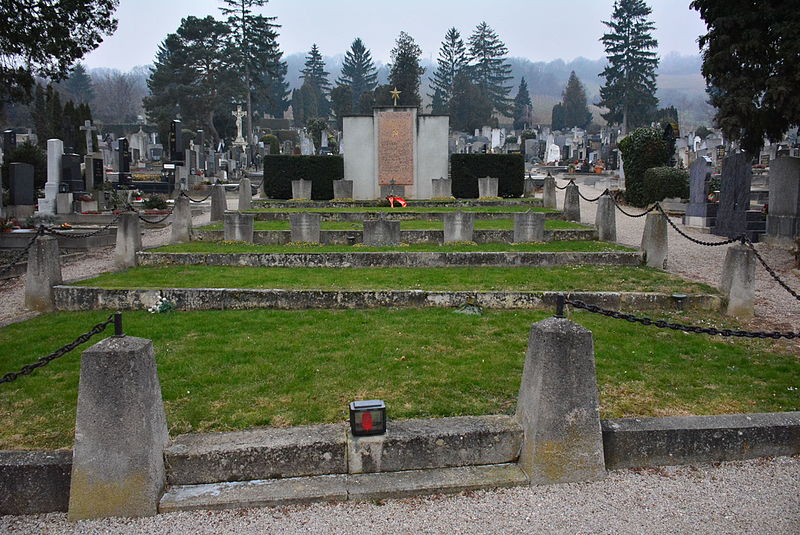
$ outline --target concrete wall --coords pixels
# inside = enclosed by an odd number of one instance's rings
[[[343,130],[346,134],[344,138],[344,178],[353,181],[353,194],[355,199],[374,199],[378,197],[378,191],[376,169],[376,153],[374,149],[375,129],[373,117],[345,117],[343,123]]]
[[[432,197],[432,179],[448,178],[448,150],[449,116],[426,116],[422,115],[417,118],[418,127],[417,150],[415,186],[414,198],[421,199],[427,199]]]

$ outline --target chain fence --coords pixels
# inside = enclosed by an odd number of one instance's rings
[[[44,233],[44,227],[40,226],[35,234],[21,251],[13,258],[9,264],[0,267],[0,278],[5,277],[24,256],[27,255],[30,249],[38,238]]]
[[[115,323],[115,335],[122,335],[122,331],[121,312],[116,312],[108,317],[106,320],[95,325],[87,332],[79,336],[71,342],[59,348],[53,352],[39,359],[35,362],[24,366],[18,371],[5,374],[0,380],[0,384],[12,382],[22,376],[30,375],[33,371],[46,365],[54,360],[63,356],[82,344],[86,342],[94,336],[104,331],[108,325]]]
[[[190,202],[199,203],[205,202],[207,200],[212,196],[213,192],[213,191],[201,199],[197,200],[190,197],[186,192],[182,191],[181,191],[180,195],[187,198]]]
[[[556,189],[561,190],[566,190],[567,188],[570,184],[574,184],[574,180],[570,179],[570,181],[564,186],[557,186],[559,185],[555,184]]]
[[[586,197],[580,192],[580,188],[578,188],[578,194],[580,198],[587,202],[595,202],[597,201],[604,196],[610,194],[609,190],[605,189],[601,194],[594,198],[588,198]]]
[[[800,295],[796,292],[783,281],[773,268],[770,267],[756,249],[751,241],[747,238],[746,244],[753,252],[755,256],[771,277],[782,287],[796,299],[800,301]]]
[[[117,212],[112,218],[111,221],[102,227],[94,231],[84,233],[64,232],[64,231],[54,227],[43,227],[46,234],[63,237],[69,239],[77,239],[91,237],[99,234],[107,230],[117,222],[121,216],[121,212]]]

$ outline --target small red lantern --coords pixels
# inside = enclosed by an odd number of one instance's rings
[[[381,400],[369,400],[365,401],[355,401],[350,403],[350,421],[351,431],[354,436],[365,436],[385,434],[386,430],[386,410],[385,403]]]

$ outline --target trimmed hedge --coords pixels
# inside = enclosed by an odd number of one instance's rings
[[[671,156],[669,148],[663,139],[661,129],[652,127],[643,127],[635,130],[629,135],[619,141],[618,146],[622,154],[624,166],[626,191],[625,189],[625,200],[632,205],[642,207],[648,204],[645,193],[644,184],[644,176],[647,169],[662,166],[668,163]]]
[[[450,157],[452,185],[452,195],[457,198],[478,198],[479,194],[478,183],[478,178],[489,176],[498,178],[498,196],[503,197],[521,197],[524,189],[524,159],[522,154],[452,154]]]
[[[685,199],[689,197],[689,173],[685,170],[668,167],[656,167],[645,170],[643,185],[643,192],[646,204],[652,203],[666,199],[675,197]]]
[[[264,186],[267,197],[275,199],[290,199],[292,196],[291,181],[301,179],[312,180],[312,200],[329,200],[333,198],[333,180],[342,179],[344,175],[343,157],[339,156],[310,156],[288,155],[269,155],[264,157]]]

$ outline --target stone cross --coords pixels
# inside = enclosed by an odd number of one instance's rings
[[[91,132],[97,130],[97,127],[92,125],[91,120],[86,120],[83,126],[80,126],[79,129],[85,132],[86,140],[86,150],[87,154],[91,153],[93,147],[92,140],[92,136]]]
[[[246,114],[246,112],[242,111],[241,105],[237,105],[237,110],[232,112],[232,114],[236,119],[237,135],[236,140],[233,142],[237,144],[242,144],[246,143],[243,137],[242,126],[242,119]]]

